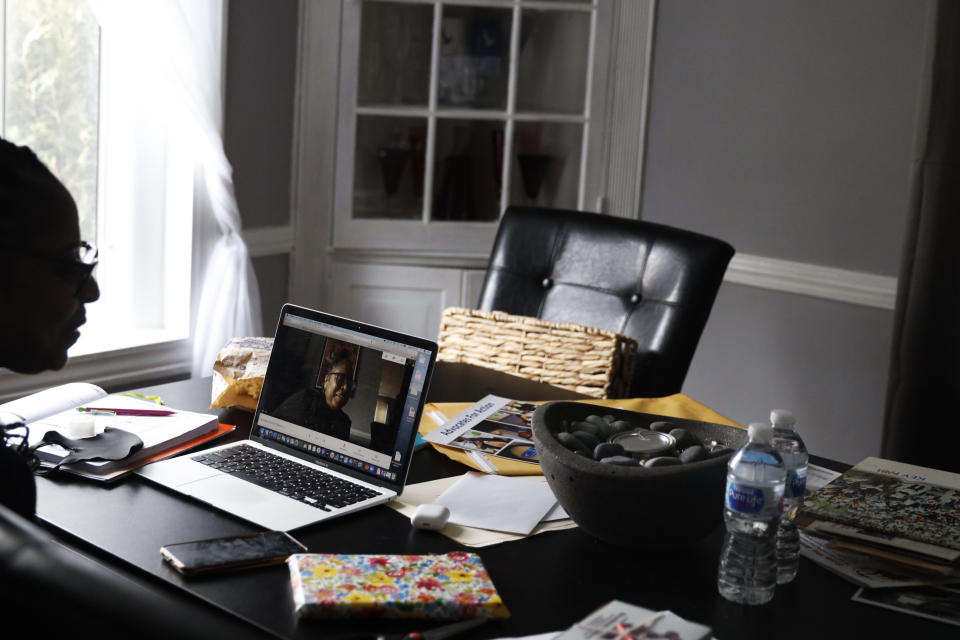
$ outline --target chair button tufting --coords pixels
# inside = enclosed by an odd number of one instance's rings
[[[635,293],[633,294],[632,294],[629,300],[631,304],[637,304],[640,300],[641,298],[639,294]]]
[[[543,288],[549,288],[551,287],[553,283],[552,279],[547,277],[543,279],[541,284]]]

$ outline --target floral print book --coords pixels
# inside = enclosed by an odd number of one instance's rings
[[[295,610],[299,618],[327,618],[372,617],[426,619],[508,618],[509,613],[476,553],[455,552],[439,555],[296,554],[288,557]]]

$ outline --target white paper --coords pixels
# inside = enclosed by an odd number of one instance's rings
[[[28,424],[55,414],[74,409],[79,406],[97,399],[105,397],[107,393],[99,387],[88,383],[70,383],[50,388],[1,405],[0,412],[9,412],[17,416]]]
[[[436,499],[436,503],[446,506],[450,511],[450,522],[464,526],[528,535],[557,502],[548,484],[537,477],[496,476],[472,472],[468,472]]]
[[[841,475],[842,473],[812,464],[809,464],[806,482],[806,493],[808,494],[825,486],[833,480]]]
[[[558,501],[555,506],[543,517],[542,522],[548,522],[570,518],[570,516]]]
[[[411,519],[419,504],[432,503],[447,489],[460,479],[458,477],[447,477],[436,480],[406,485],[402,494],[387,502],[388,506]],[[466,546],[473,547],[483,547],[501,543],[525,539],[527,536],[472,527],[449,523],[441,529],[440,533]],[[546,532],[573,528],[577,526],[570,518],[542,522],[529,534],[534,535]],[[530,478],[545,482],[544,476],[530,476]]]

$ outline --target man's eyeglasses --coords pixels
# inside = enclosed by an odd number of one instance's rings
[[[51,263],[58,268],[58,274],[69,283],[75,285],[75,294],[79,294],[91,276],[98,263],[98,250],[96,246],[85,241],[80,241],[74,245],[59,251],[52,252],[22,247],[3,247],[4,251],[15,253]]]
[[[336,387],[349,389],[352,385],[352,381],[347,374],[343,373],[335,372],[337,373],[327,373],[326,376],[328,378],[333,378],[333,381]]]

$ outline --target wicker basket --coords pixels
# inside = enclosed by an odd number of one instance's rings
[[[439,360],[461,362],[493,369],[560,387],[598,398],[621,398],[627,396],[635,364],[637,346],[634,339],[607,331],[575,324],[550,322],[531,317],[453,307],[444,310],[439,335]]]

